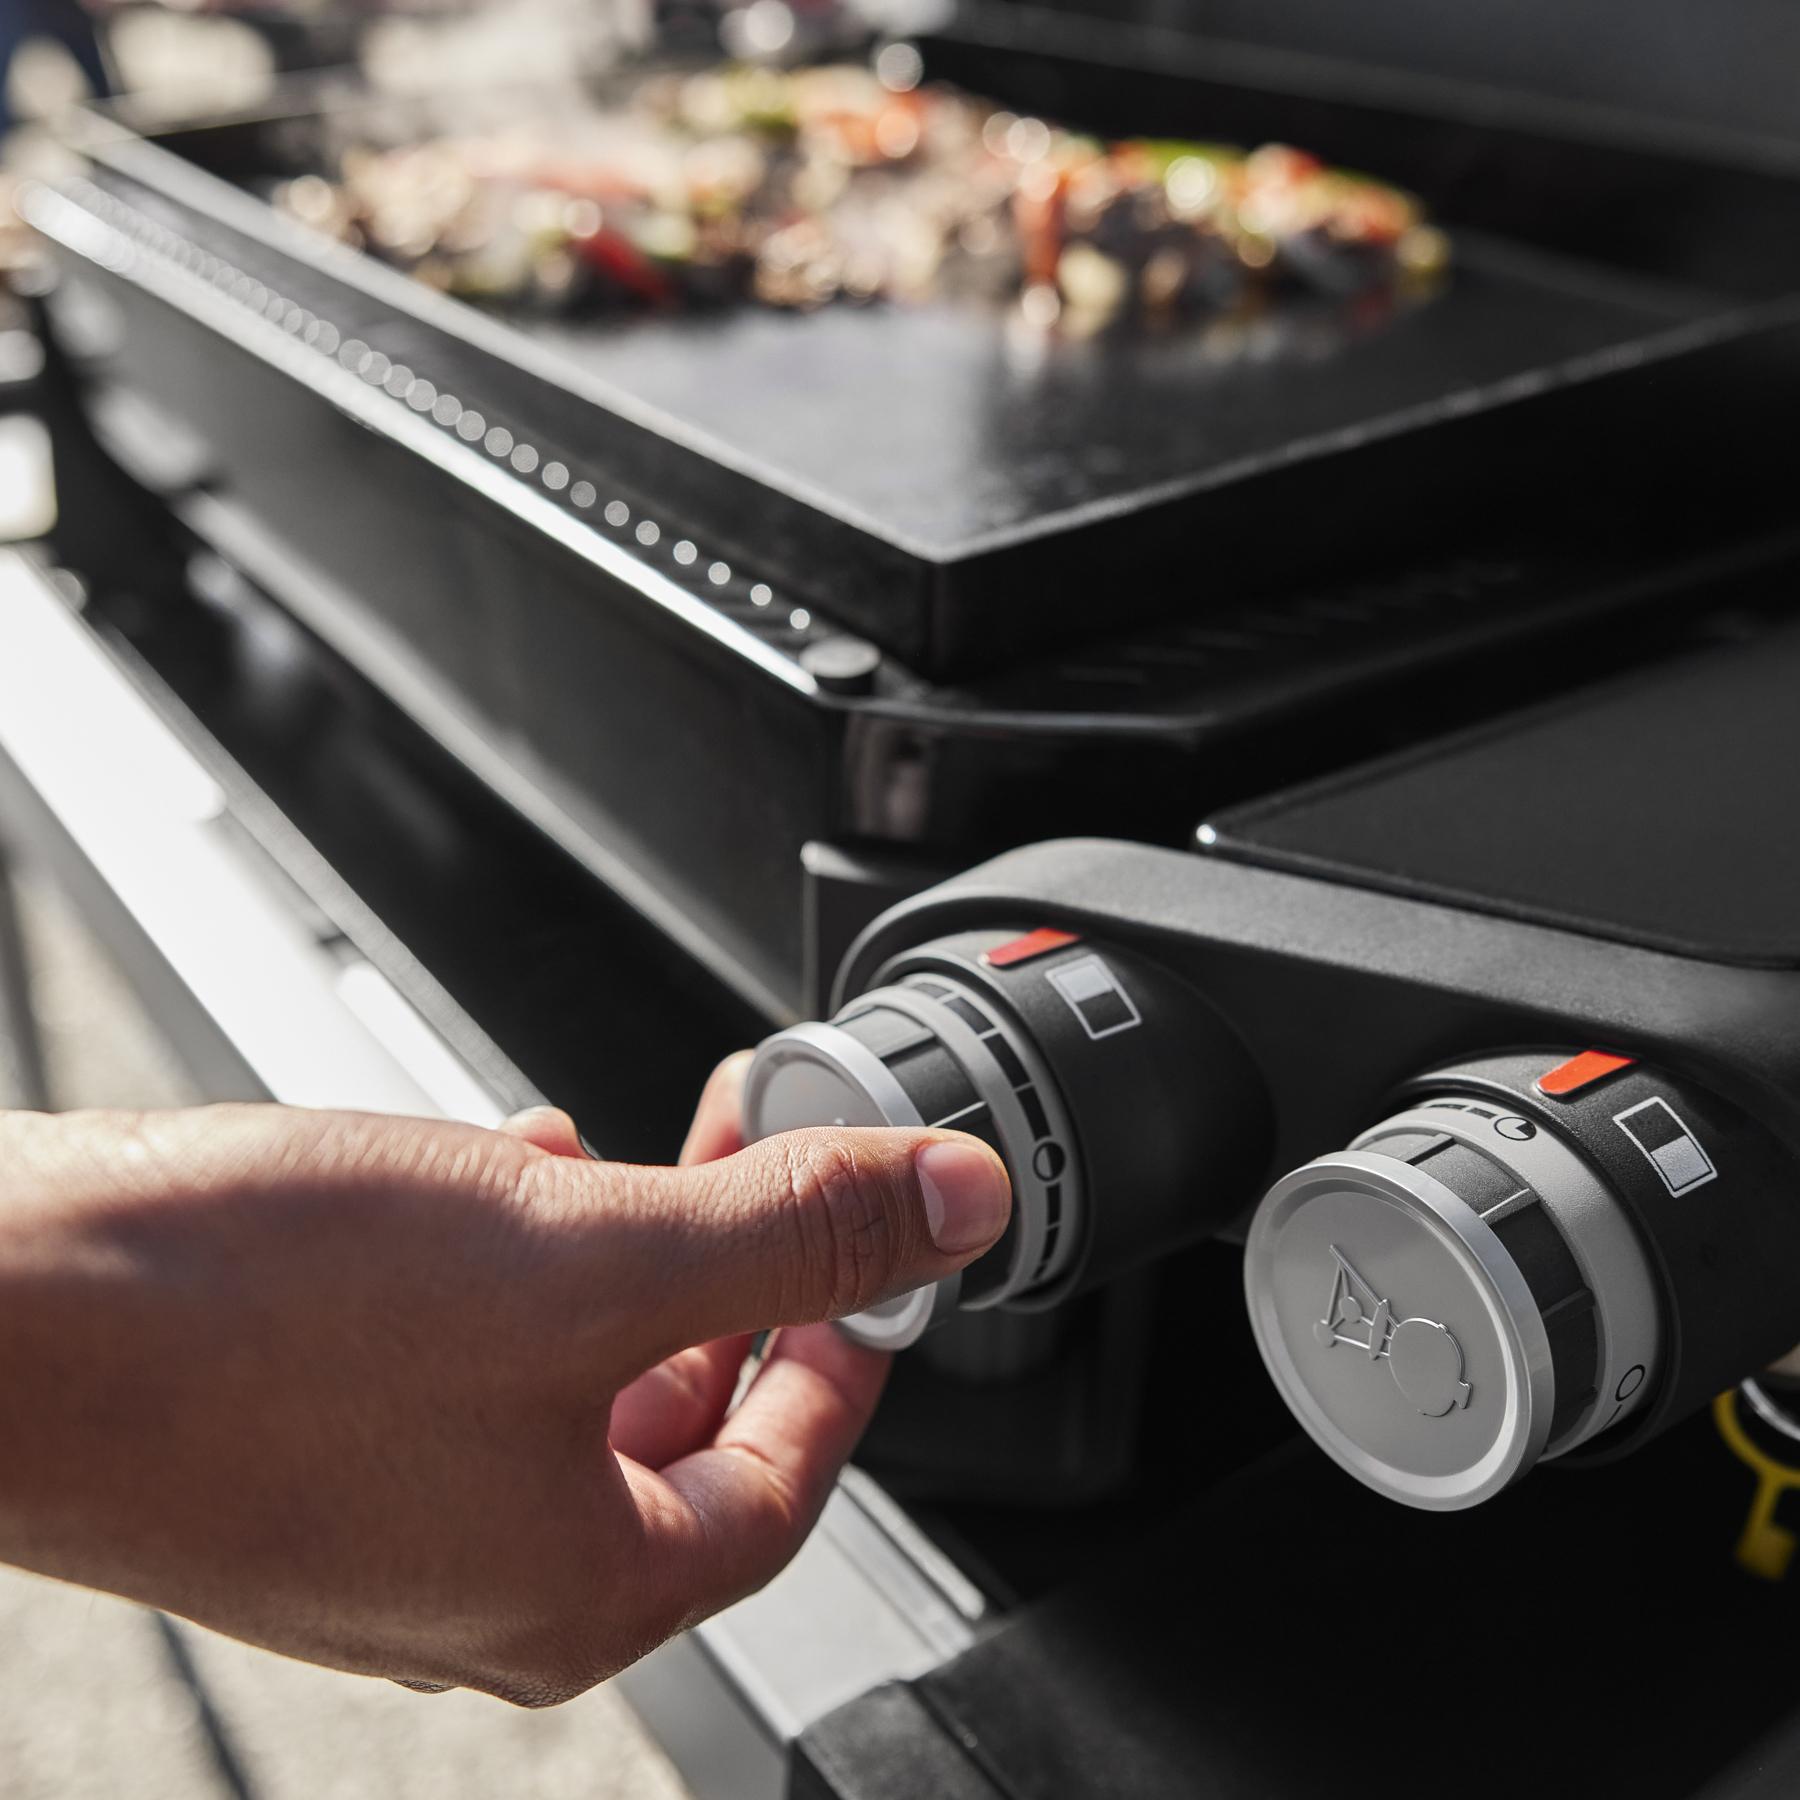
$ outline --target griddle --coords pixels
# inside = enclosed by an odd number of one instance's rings
[[[604,327],[525,323],[520,327],[575,367],[707,437],[776,486],[940,569],[952,603],[980,604],[985,583],[972,566],[1036,540],[1066,540],[1104,519],[1225,490],[1286,459],[1330,452],[1333,436],[1413,429],[1452,392],[1473,396],[1541,369],[1574,373],[1586,358],[1708,316],[1709,301],[1693,294],[1642,290],[1565,259],[1535,255],[1468,233],[1459,237],[1457,274],[1441,295],[1393,309],[1292,297],[1257,318],[1208,330],[1196,323],[1075,342],[1029,333],[1004,309],[975,303],[828,309],[808,315],[758,310]]]
[[[329,165],[346,140],[396,141],[531,101],[493,94],[450,104],[343,96],[342,80],[290,89],[277,109],[92,145],[102,183],[558,456],[662,527],[753,568],[782,596],[867,637],[920,674],[954,679],[1140,621],[1182,617],[1448,541],[1495,512],[1592,514],[1597,532],[1629,505],[1705,503],[1708,491],[1741,486],[1752,445],[1777,423],[1772,390],[1800,353],[1800,251],[1760,229],[1776,202],[1800,199],[1800,174],[1627,144],[1590,145],[1489,119],[1482,124],[1139,70],[1140,130],[1204,132],[1215,119],[1242,142],[1287,135],[1418,189],[1452,233],[1455,267],[1441,293],[1410,304],[1298,297],[1235,329],[1119,330],[1085,342],[1028,333],[1006,307],[972,302],[575,320],[450,302],[280,216],[262,199],[279,177]],[[973,88],[1050,90],[1079,125],[1084,91],[1071,72],[1014,45],[994,57],[953,36],[926,44],[928,59]],[[1642,213],[1653,205],[1708,218],[1705,233],[1645,234]],[[1091,105],[1112,129],[1135,73],[1114,66]],[[1680,471],[1657,427],[1681,417]]]

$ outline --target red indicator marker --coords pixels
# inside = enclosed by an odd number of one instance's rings
[[[1044,926],[998,946],[982,954],[982,962],[992,968],[1012,967],[1079,942],[1079,935]]]
[[[1596,1050],[1586,1050],[1554,1067],[1538,1078],[1535,1085],[1542,1095],[1552,1098],[1566,1098],[1634,1063],[1634,1058]]]

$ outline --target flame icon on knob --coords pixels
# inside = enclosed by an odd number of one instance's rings
[[[1443,1417],[1468,1406],[1473,1388],[1463,1377],[1464,1355],[1455,1335],[1442,1323],[1414,1316],[1396,1321],[1388,1299],[1379,1297],[1337,1245],[1329,1246],[1336,1265],[1325,1316],[1314,1324],[1314,1336],[1325,1348],[1342,1345],[1363,1350],[1371,1362],[1384,1358],[1400,1392],[1423,1416]]]

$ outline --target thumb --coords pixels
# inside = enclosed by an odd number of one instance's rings
[[[962,1269],[1001,1238],[1011,1214],[1011,1192],[1004,1164],[986,1144],[962,1133],[924,1130],[830,1128],[783,1133],[713,1162],[684,1168],[648,1170],[604,1206],[609,1226],[630,1212],[640,1230],[607,1235],[640,1242],[655,1256],[644,1291],[667,1297],[656,1310],[659,1326],[682,1346],[747,1331],[839,1318]]]

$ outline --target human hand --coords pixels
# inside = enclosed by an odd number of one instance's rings
[[[589,1162],[565,1114],[535,1111],[498,1132],[432,1122],[248,1106],[156,1114],[0,1114],[0,1561],[124,1594],[288,1655],[422,1685],[467,1685],[528,1705],[567,1699],[770,1578],[802,1542],[878,1399],[887,1361],[819,1323],[962,1268],[1001,1234],[1010,1204],[1003,1166],[979,1141],[937,1130],[811,1130],[740,1148],[741,1056],[714,1073],[677,1169]],[[737,1410],[726,1414],[755,1330],[782,1329]]]

